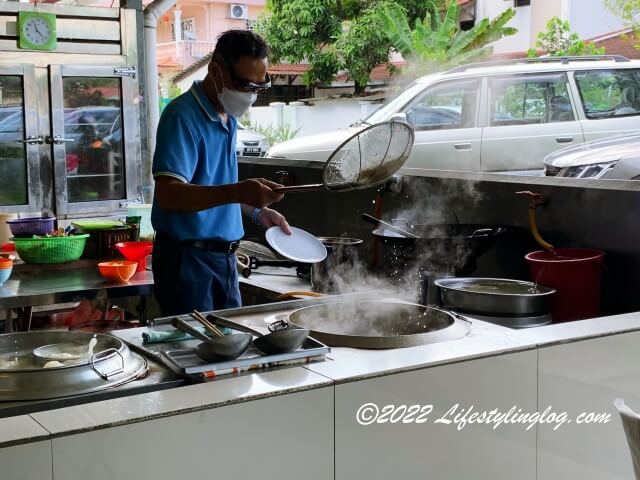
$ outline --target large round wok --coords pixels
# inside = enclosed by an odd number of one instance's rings
[[[290,313],[287,321],[294,326],[311,330],[311,336],[331,346],[373,349],[383,349],[407,347],[458,339],[468,335],[470,323],[459,316],[441,309],[409,303],[390,301],[353,301],[322,304],[301,308]]]
[[[386,263],[393,263],[392,268],[397,269],[399,265],[414,260],[421,261],[425,270],[461,274],[471,274],[475,268],[475,260],[491,248],[506,229],[502,227],[476,224],[436,224],[432,225],[401,226],[415,235],[419,235],[417,239],[403,236],[380,227],[373,231],[374,238],[382,244],[383,257]]]

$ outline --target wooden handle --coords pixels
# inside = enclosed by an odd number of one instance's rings
[[[277,192],[290,193],[299,193],[325,190],[325,186],[322,184],[309,184],[305,185],[289,186],[277,187],[272,190]]]
[[[276,297],[275,301],[281,301],[289,299],[295,297],[299,296],[316,297],[321,297],[325,295],[317,292],[303,291],[292,291],[283,293]]]

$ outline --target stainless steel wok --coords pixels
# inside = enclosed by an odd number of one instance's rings
[[[470,329],[470,323],[459,315],[433,307],[395,301],[353,301],[315,305],[301,308],[290,313],[287,320],[297,327],[311,329],[310,336],[331,346],[370,349],[381,349],[400,348],[459,339],[467,335]]]

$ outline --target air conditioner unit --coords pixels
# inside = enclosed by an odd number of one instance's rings
[[[248,6],[244,4],[229,4],[228,9],[228,14],[227,18],[234,19],[244,19],[244,20],[248,19]]]

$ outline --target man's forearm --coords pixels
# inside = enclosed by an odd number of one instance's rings
[[[166,183],[162,185],[157,185],[156,190],[159,207],[164,210],[188,213],[196,212],[206,210],[220,205],[239,202],[239,195],[237,184],[233,184],[216,186],[207,186],[197,185],[176,181]]]

